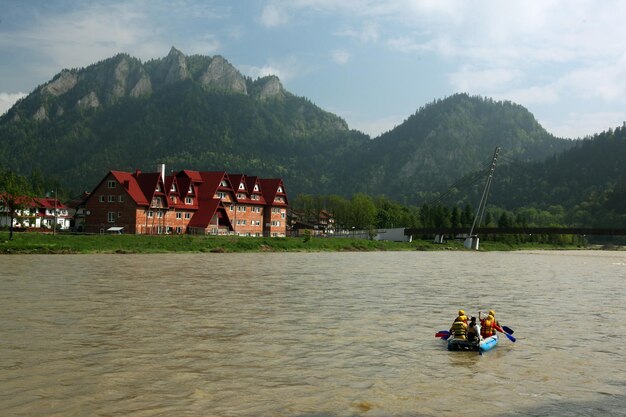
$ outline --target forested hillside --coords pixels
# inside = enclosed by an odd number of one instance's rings
[[[498,102],[485,98],[457,94],[448,98],[436,101],[420,109],[402,124],[371,142],[361,158],[362,162],[359,176],[375,179],[359,190],[368,193],[386,190],[388,195],[403,196],[407,202],[418,202],[428,200],[463,176],[478,170],[488,164],[496,147],[500,147],[502,157],[525,161],[539,161],[559,153],[573,146],[574,142],[570,140],[555,138],[539,125],[531,113],[521,106],[508,102]]]
[[[489,164],[495,147],[501,148],[491,199],[502,208],[559,205],[571,208],[595,195],[614,191],[624,175],[617,156],[623,154],[624,127],[579,142],[557,138],[545,131],[527,109],[513,103],[459,94],[427,104],[394,129],[374,139],[349,128],[344,120],[285,90],[276,76],[253,80],[243,76],[222,57],[186,56],[173,47],[167,57],[144,63],[123,53],[85,68],[65,70],[21,100],[0,119],[0,163],[5,168],[33,178],[40,185],[54,180],[68,196],[91,190],[108,170],[155,170],[158,163],[165,163],[168,170],[190,169],[215,170],[283,178],[289,194],[340,195],[349,198],[354,194],[381,195],[407,205],[420,205],[433,201],[449,204],[476,204],[482,183],[462,180],[474,177]]]

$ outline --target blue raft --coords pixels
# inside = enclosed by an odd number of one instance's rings
[[[477,351],[484,352],[490,350],[496,346],[498,342],[498,336],[497,334],[484,339],[484,340],[479,343],[478,344],[478,340],[474,341],[469,341],[462,339],[456,339],[452,336],[448,341],[448,345],[447,343],[448,350],[455,351]]]

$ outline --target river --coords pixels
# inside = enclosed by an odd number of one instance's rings
[[[5,416],[274,416],[297,417],[388,416],[626,416],[626,318],[626,252],[589,251],[493,252],[413,252],[113,255],[0,255],[0,415]],[[449,328],[459,307],[469,314],[495,309],[499,322],[515,330],[516,343],[502,337],[497,348],[482,355],[472,352],[448,352],[434,333]]]

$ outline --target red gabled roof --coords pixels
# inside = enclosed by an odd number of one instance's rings
[[[227,226],[229,230],[233,230],[232,226],[225,209],[221,201],[217,199],[212,199],[207,201],[203,201],[198,210],[193,215],[189,223],[188,227],[203,228],[207,228],[214,215],[217,214],[219,219],[219,224]]]
[[[135,175],[142,175],[140,174],[133,174],[125,172],[117,171],[110,171],[110,174],[122,185],[129,195],[137,205],[149,205],[149,203],[141,189]],[[98,188],[102,182],[104,182],[108,178],[108,174],[101,182],[94,190]],[[91,193],[88,199],[94,194]]]
[[[203,182],[202,178],[198,171],[184,170],[176,174],[179,186],[180,196],[183,198],[187,197],[189,193],[189,189],[191,184],[195,184],[194,189],[194,195],[197,195],[198,191],[196,188],[199,184]]]
[[[68,209],[69,207],[65,205],[58,200],[54,198],[45,197],[47,198],[33,198],[31,205],[33,207],[37,207],[54,210],[54,208],[59,209]],[[56,201],[56,206],[55,204]]]
[[[213,199],[217,191],[228,191],[234,194],[232,184],[227,173],[223,171],[219,171],[215,172],[199,172],[203,181],[199,188],[198,196],[199,200]],[[225,187],[220,185],[222,180],[226,181],[228,185]]]
[[[168,207],[168,201],[164,182],[159,172],[152,173],[142,173],[136,174],[137,181],[144,195],[148,202],[151,202],[155,196],[159,196],[163,197],[162,199],[164,207]],[[157,185],[161,185],[161,192],[156,192]]]
[[[245,179],[250,194],[255,194],[259,195],[260,199],[258,200],[254,200],[255,203],[260,204],[265,204],[265,199],[262,191],[262,187],[259,180],[259,176],[246,176]],[[253,190],[257,185],[258,191]]]
[[[287,206],[288,202],[287,197],[282,179],[259,179],[264,197],[267,204],[272,205],[282,205]],[[280,196],[284,197],[284,203],[275,202],[275,197]],[[278,192],[278,187],[282,187],[282,192]]]
[[[183,174],[188,178],[195,182],[202,182],[202,178],[200,174],[200,172],[192,170],[182,170],[176,175],[180,175]]]

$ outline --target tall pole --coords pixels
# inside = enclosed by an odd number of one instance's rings
[[[478,209],[471,228],[470,233],[470,237],[474,235],[474,231],[475,227],[479,227],[481,221],[483,216],[489,191],[490,189],[498,155],[500,148],[496,146],[494,153],[491,165],[489,172],[481,198]]]
[[[54,194],[54,210],[53,214],[54,218],[53,229],[53,236],[54,236],[56,231],[57,217],[57,190],[55,187]]]

